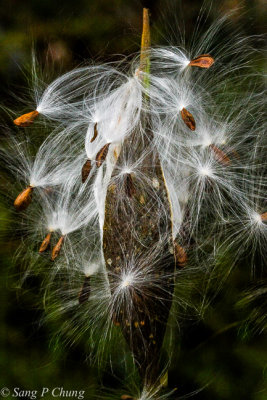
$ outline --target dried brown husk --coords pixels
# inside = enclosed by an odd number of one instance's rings
[[[36,111],[34,111],[24,114],[13,121],[15,125],[22,127],[27,127],[31,125],[39,114],[39,112],[35,110]]]
[[[57,258],[60,253],[64,240],[64,236],[61,236],[56,245],[53,247],[51,256],[51,260],[53,261]]]
[[[44,239],[39,249],[39,253],[42,253],[47,250],[50,245],[52,232],[49,232]]]
[[[196,129],[196,125],[195,120],[193,116],[187,109],[183,108],[181,111],[181,115],[184,122],[189,128],[190,129],[193,131]]]
[[[84,183],[88,177],[90,173],[92,167],[91,160],[87,159],[82,168],[82,183]]]
[[[90,278],[89,276],[85,276],[85,277],[81,290],[80,290],[78,298],[79,304],[83,304],[87,302],[90,296],[91,287],[90,286]]]
[[[34,188],[30,185],[19,194],[14,202],[14,205],[17,211],[21,211],[27,208],[31,202],[32,200],[32,192]]]
[[[110,143],[108,143],[104,145],[97,154],[96,157],[96,165],[98,168],[102,165],[105,160],[109,149]]]
[[[197,57],[190,61],[189,66],[194,66],[202,68],[206,68],[207,69],[211,67],[214,63],[215,61],[211,55],[207,54],[204,54]]]
[[[217,161],[227,166],[230,165],[231,162],[229,157],[219,148],[213,144],[212,143],[209,147],[211,148],[214,153],[214,155]]]

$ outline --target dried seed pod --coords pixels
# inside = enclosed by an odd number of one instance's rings
[[[187,263],[188,258],[185,249],[181,246],[175,241],[174,242],[174,254],[176,262],[179,267],[184,267]]]
[[[85,277],[81,290],[80,290],[78,298],[79,304],[82,304],[88,301],[90,294],[90,276],[85,276]]]
[[[267,221],[267,212],[263,213],[261,215],[261,220],[263,221]]]
[[[202,68],[210,68],[213,64],[215,60],[208,54],[204,54],[197,57],[190,61],[189,66],[194,66]]]
[[[131,174],[129,173],[127,173],[124,179],[124,186],[126,195],[131,198],[135,195],[136,191]]]
[[[39,114],[39,112],[35,110],[36,111],[34,111],[24,114],[13,121],[15,125],[22,127],[27,127],[33,123],[35,119]]]
[[[189,128],[190,129],[193,131],[196,129],[196,125],[195,120],[193,116],[189,111],[184,108],[181,111],[181,115],[184,122]]]
[[[90,173],[92,165],[91,164],[91,160],[87,159],[82,168],[82,183],[84,183],[88,177]]]
[[[212,143],[209,147],[213,150],[214,154],[215,157],[217,161],[225,165],[229,165],[230,164],[230,160],[229,158],[223,151],[213,144]]]
[[[94,126],[94,134],[91,140],[90,141],[91,144],[96,138],[98,136],[97,123],[95,123]]]
[[[30,185],[19,194],[14,202],[14,205],[17,211],[19,211],[23,210],[27,208],[31,202],[32,198],[32,192],[34,188]]]
[[[102,165],[106,158],[110,144],[111,143],[108,143],[104,145],[97,154],[96,157],[96,165],[98,168]]]
[[[43,253],[44,251],[48,249],[49,245],[50,245],[52,232],[49,232],[44,239],[39,249],[39,253]]]
[[[64,239],[64,236],[62,235],[55,246],[53,248],[51,256],[51,260],[54,261],[58,256],[62,247]]]

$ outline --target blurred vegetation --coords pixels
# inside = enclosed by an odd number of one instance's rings
[[[44,68],[48,65],[56,72],[68,70],[91,57],[95,60],[116,60],[116,54],[128,54],[138,51],[140,38],[142,5],[151,9],[154,42],[163,43],[169,39],[164,32],[173,27],[172,20],[183,19],[188,36],[192,32],[202,4],[199,0],[170,1],[100,0],[68,0],[62,1],[48,0],[39,1],[33,0],[1,0],[0,5],[0,37],[1,41],[0,62],[0,101],[9,107],[20,107],[15,102],[12,92],[20,96],[27,82],[24,72],[25,66],[31,64],[31,49],[35,48],[40,65]],[[177,395],[183,395],[203,387],[205,388],[196,395],[196,399],[261,400],[267,399],[266,380],[267,353],[266,338],[262,335],[253,335],[239,324],[244,317],[242,309],[235,307],[242,291],[247,289],[251,281],[251,272],[245,264],[236,268],[230,276],[224,289],[208,310],[203,321],[191,321],[184,324],[181,335],[177,340],[177,348],[169,375],[169,386],[178,388]],[[36,306],[36,300],[40,295],[38,278],[27,283],[22,292],[17,290],[19,273],[21,269],[18,260],[14,269],[13,256],[20,240],[11,240],[12,217],[11,212],[12,204],[4,198],[0,207],[2,230],[8,233],[1,235],[1,284],[0,371],[0,387],[18,387],[25,389],[62,386],[66,389],[86,390],[86,399],[93,398],[94,389],[99,383],[98,375],[86,360],[85,348],[79,344],[67,350],[59,343],[55,351],[50,341],[52,329],[49,325],[40,327],[38,323],[42,314]],[[236,7],[243,7],[232,16],[234,25],[240,26],[246,34],[262,34],[266,17],[265,0],[223,0],[216,2],[209,15],[208,22],[216,18],[218,9],[227,12]],[[114,379],[107,375],[103,383],[111,388],[119,385]],[[166,29],[163,25],[164,14],[168,15]],[[174,4],[177,15],[172,13]]]

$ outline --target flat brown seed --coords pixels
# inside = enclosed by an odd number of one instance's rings
[[[78,298],[79,304],[82,304],[87,302],[90,296],[90,288],[91,290],[90,283],[90,278],[89,276],[85,276],[85,277],[81,290],[80,290]]]
[[[261,217],[262,221],[267,221],[267,212],[263,213],[262,212]]]
[[[184,108],[181,111],[181,115],[184,122],[189,128],[190,129],[193,131],[196,129],[196,125],[195,120],[193,116],[189,111]]]
[[[129,173],[127,173],[124,179],[124,185],[125,191],[127,196],[131,198],[135,195],[136,191],[131,174]]]
[[[175,259],[179,267],[184,267],[186,264],[188,259],[187,254],[184,248],[181,246],[175,241],[174,242],[174,253]]]
[[[96,138],[98,136],[97,123],[95,123],[94,126],[94,134],[91,140],[90,141],[91,144]]]
[[[211,148],[217,161],[221,163],[221,164],[228,165],[231,163],[230,159],[223,151],[213,144],[212,143],[209,147]]]
[[[15,125],[22,127],[27,127],[33,123],[35,119],[39,114],[39,112],[35,110],[36,111],[34,111],[24,114],[13,121]]]
[[[23,210],[27,208],[31,202],[32,198],[32,194],[33,188],[32,186],[29,186],[25,189],[19,194],[14,202],[14,205],[17,211],[19,211]]]
[[[52,232],[49,232],[44,239],[40,247],[39,252],[39,253],[43,253],[49,246],[50,245]]]
[[[84,183],[88,177],[90,173],[92,165],[91,164],[91,160],[87,159],[82,168],[82,183]]]
[[[98,168],[102,165],[106,158],[110,144],[111,143],[108,143],[104,145],[97,154],[96,157],[96,165]]]
[[[133,397],[128,395],[122,395],[121,398],[121,400],[137,400]]]
[[[213,64],[215,60],[208,54],[204,54],[197,57],[190,61],[189,65],[192,66],[194,66],[202,68],[210,68]]]
[[[54,261],[58,256],[62,247],[64,239],[64,236],[61,236],[57,243],[54,247],[52,251],[51,258],[52,261]]]

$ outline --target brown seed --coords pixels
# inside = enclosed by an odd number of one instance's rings
[[[91,160],[87,159],[82,168],[82,183],[84,183],[88,177],[90,173],[92,165],[91,164]]]
[[[97,125],[97,123],[95,123],[94,126],[94,134],[91,140],[90,141],[91,144],[96,138],[98,134]]]
[[[39,112],[35,110],[36,111],[34,111],[24,114],[13,121],[15,125],[22,127],[27,127],[33,123],[35,119],[39,114]]]
[[[197,57],[190,61],[189,66],[194,66],[202,68],[210,68],[213,64],[215,60],[208,54],[204,54]]]
[[[229,158],[223,151],[213,144],[212,143],[209,147],[213,150],[214,154],[215,157],[217,161],[225,165],[229,165],[230,164],[230,160]]]
[[[267,221],[267,212],[263,213],[262,212],[261,217],[262,221]]]
[[[102,165],[106,158],[110,144],[111,143],[108,143],[104,145],[97,154],[96,157],[96,165],[98,168]]]
[[[88,301],[90,294],[90,277],[86,275],[81,289],[79,293],[78,300],[79,300],[79,304],[82,304]]]
[[[124,179],[124,185],[125,191],[127,196],[131,198],[135,195],[136,191],[134,185],[132,177],[130,173],[127,173]]]
[[[187,254],[184,248],[181,246],[175,241],[174,242],[174,253],[175,259],[179,267],[184,267],[186,264],[188,259]]]
[[[52,250],[51,259],[53,261],[57,258],[59,254],[63,244],[64,238],[64,236],[61,236],[57,243]]]
[[[121,398],[121,400],[137,400],[133,397],[128,395],[122,395]]]
[[[49,232],[44,239],[40,247],[39,252],[39,253],[43,253],[48,248],[50,244],[52,232]]]
[[[32,198],[32,195],[33,187],[29,185],[26,189],[25,189],[19,194],[14,202],[14,205],[17,211],[20,211],[26,209],[31,202]]]
[[[196,128],[196,125],[195,120],[193,116],[189,111],[184,108],[181,111],[181,115],[184,122],[193,132]]]

